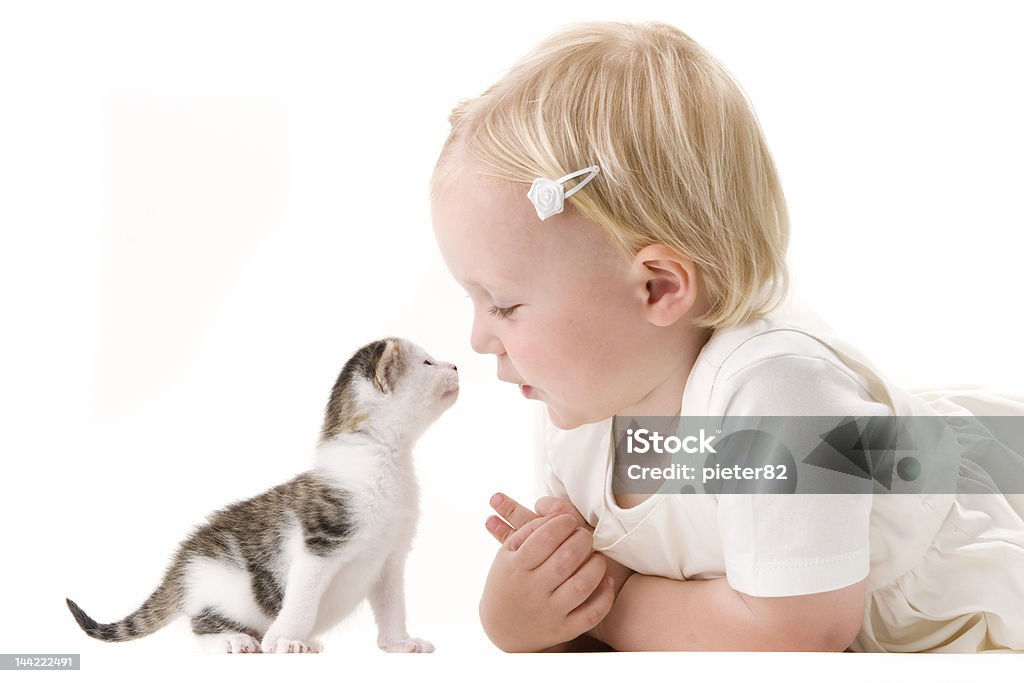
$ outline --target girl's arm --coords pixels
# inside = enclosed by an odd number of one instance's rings
[[[863,620],[866,580],[836,590],[813,594],[783,597],[753,597],[734,590],[724,578],[680,581],[634,573],[626,579],[610,612],[599,626],[588,633],[619,651],[652,650],[670,651],[687,650],[703,651],[720,650],[773,651],[842,651],[855,639]]]
[[[769,598],[748,596],[733,589],[724,578],[681,581],[639,574],[606,557],[606,575],[613,576],[615,601],[605,619],[587,634],[617,650],[694,651],[732,650],[792,651],[797,650],[843,650],[854,640],[862,624],[867,580],[837,590],[805,595]],[[494,517],[488,520],[488,529],[499,542],[538,515],[505,495],[492,497],[491,505],[511,526]],[[538,501],[538,509],[547,514],[574,513],[583,526],[586,522],[568,501],[548,497]],[[581,639],[552,646],[549,651],[588,649]]]

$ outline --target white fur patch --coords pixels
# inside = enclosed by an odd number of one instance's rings
[[[251,579],[249,573],[242,569],[214,559],[205,557],[194,557],[189,560],[185,576],[185,585],[183,611],[191,618],[201,613],[204,609],[213,608],[222,616],[244,625],[257,628],[262,631],[269,627],[271,621],[259,608],[254,599],[251,588]]]

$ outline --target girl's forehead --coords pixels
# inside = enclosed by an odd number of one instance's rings
[[[450,241],[445,255],[454,276],[465,288],[484,289],[490,292],[509,291],[534,277],[534,273],[544,267],[544,259],[529,242],[516,239],[503,239],[496,234],[502,230],[501,226],[491,224],[481,227],[462,239],[456,238]]]
[[[452,272],[462,284],[487,287],[522,281],[524,272],[534,268],[549,249],[550,236],[532,224],[539,222],[524,189],[517,184],[463,172],[455,174],[434,197],[431,208],[435,233],[444,256]]]
[[[598,227],[577,214],[569,205],[564,212],[541,221],[527,195],[528,186],[461,169],[453,172],[434,196],[431,209],[435,233],[444,258],[454,277],[464,286],[477,286],[492,291],[503,287],[515,288],[524,284],[568,276],[582,276],[592,272],[610,273],[622,268],[621,258]]]

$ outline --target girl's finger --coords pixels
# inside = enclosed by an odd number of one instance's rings
[[[549,518],[544,518],[538,517],[516,530],[506,538],[505,545],[508,550],[513,551],[518,550],[532,533],[546,522]]]
[[[535,504],[536,513],[541,516],[547,516],[552,514],[571,513],[571,504],[561,499],[550,496],[546,496],[538,499]]]
[[[499,543],[504,543],[506,540],[515,530],[498,517],[493,515],[488,517],[485,523],[486,528]]]
[[[574,574],[564,581],[553,593],[552,600],[568,613],[576,608],[595,592],[605,575],[606,567],[606,561],[600,553],[593,553]]]
[[[580,527],[576,527],[571,533],[549,556],[536,570],[543,585],[550,591],[555,591],[560,585],[577,572],[593,553],[592,542],[592,534]]]
[[[490,500],[491,507],[514,529],[518,529],[530,521],[538,516],[531,510],[523,506],[513,499],[501,493],[496,493]]]
[[[527,569],[533,570],[546,561],[551,555],[578,527],[575,519],[569,515],[559,515],[554,517],[544,517],[529,523],[525,529],[537,522],[541,523],[521,543],[517,551],[522,557],[523,566]],[[552,584],[552,590],[561,581]],[[512,540],[516,537],[514,533]]]
[[[592,629],[603,621],[611,609],[615,599],[613,579],[608,575],[600,583],[595,591],[578,607],[568,614],[566,620],[573,632],[578,633],[583,633]]]

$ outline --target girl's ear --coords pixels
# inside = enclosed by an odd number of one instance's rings
[[[394,387],[394,383],[398,373],[401,360],[401,352],[397,340],[388,339],[377,365],[373,381],[376,388],[382,393],[386,394],[392,391]]]
[[[697,269],[693,261],[668,245],[660,244],[652,244],[640,250],[634,258],[634,265],[646,291],[645,299],[648,320],[659,326],[669,326],[684,316],[693,306],[696,299]]]

